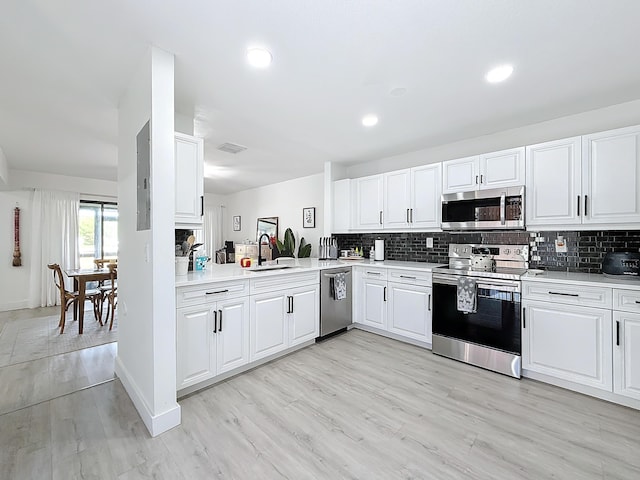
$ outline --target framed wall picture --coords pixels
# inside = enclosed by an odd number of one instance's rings
[[[306,207],[308,208],[303,208],[303,228],[315,228],[315,207]]]
[[[241,229],[241,216],[233,216],[233,231],[240,231]]]

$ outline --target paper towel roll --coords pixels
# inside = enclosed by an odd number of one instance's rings
[[[378,240],[375,240],[375,261],[380,261],[384,260],[384,240],[380,239],[376,239]]]

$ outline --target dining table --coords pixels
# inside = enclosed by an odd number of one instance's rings
[[[78,308],[79,334],[83,334],[83,325],[84,309],[86,286],[87,282],[97,281],[100,282],[106,281],[110,279],[110,272],[108,268],[99,268],[97,269],[79,269],[65,270],[66,275],[74,280],[74,291],[78,291],[78,300],[76,306],[73,308]]]

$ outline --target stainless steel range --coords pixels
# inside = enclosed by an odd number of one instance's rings
[[[528,268],[529,247],[525,245],[493,245],[449,244],[449,266],[433,269],[433,335],[432,348],[434,353],[518,378],[521,376],[521,276]]]

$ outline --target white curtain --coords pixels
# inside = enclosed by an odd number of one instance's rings
[[[79,222],[79,193],[35,190],[32,205],[32,229],[31,250],[33,254],[30,276],[30,304],[32,308],[40,306],[49,306],[59,304],[59,292],[54,284],[52,271],[47,268],[48,263],[58,263],[63,270],[68,269],[79,268],[78,236]],[[72,289],[71,281],[67,279],[67,288]]]
[[[223,215],[224,207],[220,205],[216,206],[205,206],[203,222],[202,238],[198,238],[198,234],[196,237],[197,241],[203,243],[203,247],[206,251],[207,255],[212,258],[212,262],[215,262],[215,251],[223,247],[224,246],[223,231]]]

